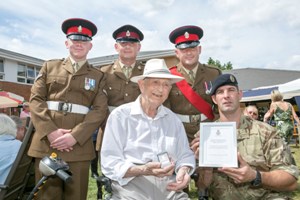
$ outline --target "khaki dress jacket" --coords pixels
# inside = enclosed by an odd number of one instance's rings
[[[59,60],[51,60],[44,63],[39,73],[31,90],[30,104],[32,121],[36,130],[34,134],[28,154],[34,157],[41,158],[45,156],[49,156],[52,152],[56,152],[59,157],[66,161],[86,161],[95,158],[95,153],[92,141],[92,135],[96,128],[100,126],[104,121],[107,115],[108,110],[107,103],[107,97],[103,90],[104,88],[104,74],[100,71],[90,65],[86,62],[77,72],[73,74],[73,68],[70,59],[61,59]],[[62,152],[52,149],[46,135],[60,128],[67,129],[71,129],[73,137],[76,139],[77,143],[73,146],[73,150],[69,152]],[[86,114],[71,113],[62,111],[48,110],[47,101],[59,101],[82,105],[90,108],[90,111]],[[94,86],[92,90],[85,87],[88,80],[94,80]]]
[[[131,77],[129,78],[127,79],[122,70],[118,60],[117,59],[114,63],[106,66],[101,67],[100,70],[104,73],[105,73],[106,80],[105,91],[107,92],[108,100],[108,105],[111,106],[116,107],[122,105],[122,104],[131,102],[136,100],[140,93],[140,91],[137,83],[130,81],[130,78],[134,76],[142,75],[143,74],[144,66],[145,65],[140,62],[136,62],[136,63],[132,71]]]
[[[205,81],[206,83],[209,90],[211,85],[211,84],[215,78],[221,74],[221,72],[218,68],[199,63],[197,71],[195,75],[195,80],[193,84],[187,72],[183,68],[183,66],[180,62],[177,66],[177,71],[181,74],[196,93],[201,96],[201,98],[211,105],[213,105],[210,95],[206,93],[207,91],[205,85]],[[177,114],[193,116],[195,115],[199,115],[200,113],[189,101],[183,94],[175,84],[173,85],[168,98],[164,104]],[[194,134],[199,130],[199,126],[201,119],[189,123],[185,122],[183,123],[190,142],[194,138]],[[209,121],[208,119],[203,121]]]

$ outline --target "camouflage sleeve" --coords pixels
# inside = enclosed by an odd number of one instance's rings
[[[280,136],[276,130],[275,129],[270,133],[270,138],[266,140],[266,144],[264,149],[265,153],[266,159],[270,168],[270,171],[277,170],[282,170],[287,172],[292,175],[297,179],[298,179],[299,173],[298,167],[293,164],[294,163],[292,155],[289,147]]]

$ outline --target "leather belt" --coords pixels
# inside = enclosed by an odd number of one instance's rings
[[[47,101],[48,108],[49,110],[62,111],[66,113],[68,112],[69,113],[86,114],[88,113],[90,109],[88,107],[77,104],[68,103],[64,102],[54,101]]]
[[[176,114],[181,121],[185,123],[198,123],[207,119],[207,118],[204,114],[200,113],[202,114],[192,115],[188,115]]]

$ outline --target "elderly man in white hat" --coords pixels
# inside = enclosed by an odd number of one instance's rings
[[[184,128],[181,122],[174,113],[162,105],[167,98],[171,89],[172,84],[182,80],[182,78],[171,74],[166,65],[164,59],[151,59],[146,63],[143,75],[137,76],[131,78],[132,82],[137,82],[141,91],[141,95],[133,102],[125,104],[113,110],[108,119],[106,126],[101,153],[101,164],[103,174],[112,180],[112,184],[113,194],[112,199],[135,199],[139,200],[178,199],[189,199],[187,194],[181,191],[189,185],[190,176],[193,172],[195,167],[195,161],[193,153],[189,146]]]

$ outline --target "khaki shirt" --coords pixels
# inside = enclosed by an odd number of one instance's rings
[[[274,170],[283,170],[298,179],[299,171],[297,166],[291,164],[291,155],[289,150],[274,128],[265,123],[254,120],[250,117],[242,116],[241,118],[240,127],[237,131],[238,150],[245,161],[254,169],[267,172]],[[214,172],[213,181],[210,187],[210,196],[217,200],[235,200],[250,199],[254,200],[269,199],[287,199],[288,193],[281,193],[263,188],[259,188],[255,189],[251,187],[250,183],[236,184],[226,175],[215,170]]]
[[[177,64],[177,71],[182,74],[182,75],[196,93],[201,96],[201,98],[211,105],[213,104],[210,95],[206,93],[205,82],[209,88],[211,84],[215,78],[221,74],[221,72],[218,68],[199,63],[197,71],[195,75],[195,79],[194,83],[192,83],[188,74],[181,64]],[[177,114],[186,115],[199,115],[200,113],[188,100],[182,93],[176,85],[177,84],[173,84],[171,91],[167,100],[164,104]],[[194,138],[194,134],[199,130],[200,121],[192,123],[183,123],[188,136],[190,142]],[[205,120],[208,121],[210,120]]]
[[[30,104],[32,121],[36,130],[34,134],[28,154],[34,157],[41,158],[45,156],[49,156],[52,152],[56,152],[59,157],[66,161],[85,161],[93,159],[95,155],[92,139],[92,135],[96,128],[100,126],[104,121],[107,115],[108,110],[107,105],[107,97],[103,91],[104,87],[104,74],[97,69],[86,63],[73,75],[73,68],[70,59],[63,59],[48,61],[44,63],[39,73],[31,90]],[[60,128],[65,129],[72,129],[72,136],[76,139],[77,143],[73,146],[73,150],[69,152],[62,152],[52,149],[46,135]],[[61,111],[48,110],[47,101],[56,101],[67,102],[77,104],[91,108],[91,109],[86,115],[74,113],[65,113]],[[85,84],[88,79],[93,79],[95,84],[93,89],[86,89]]]

